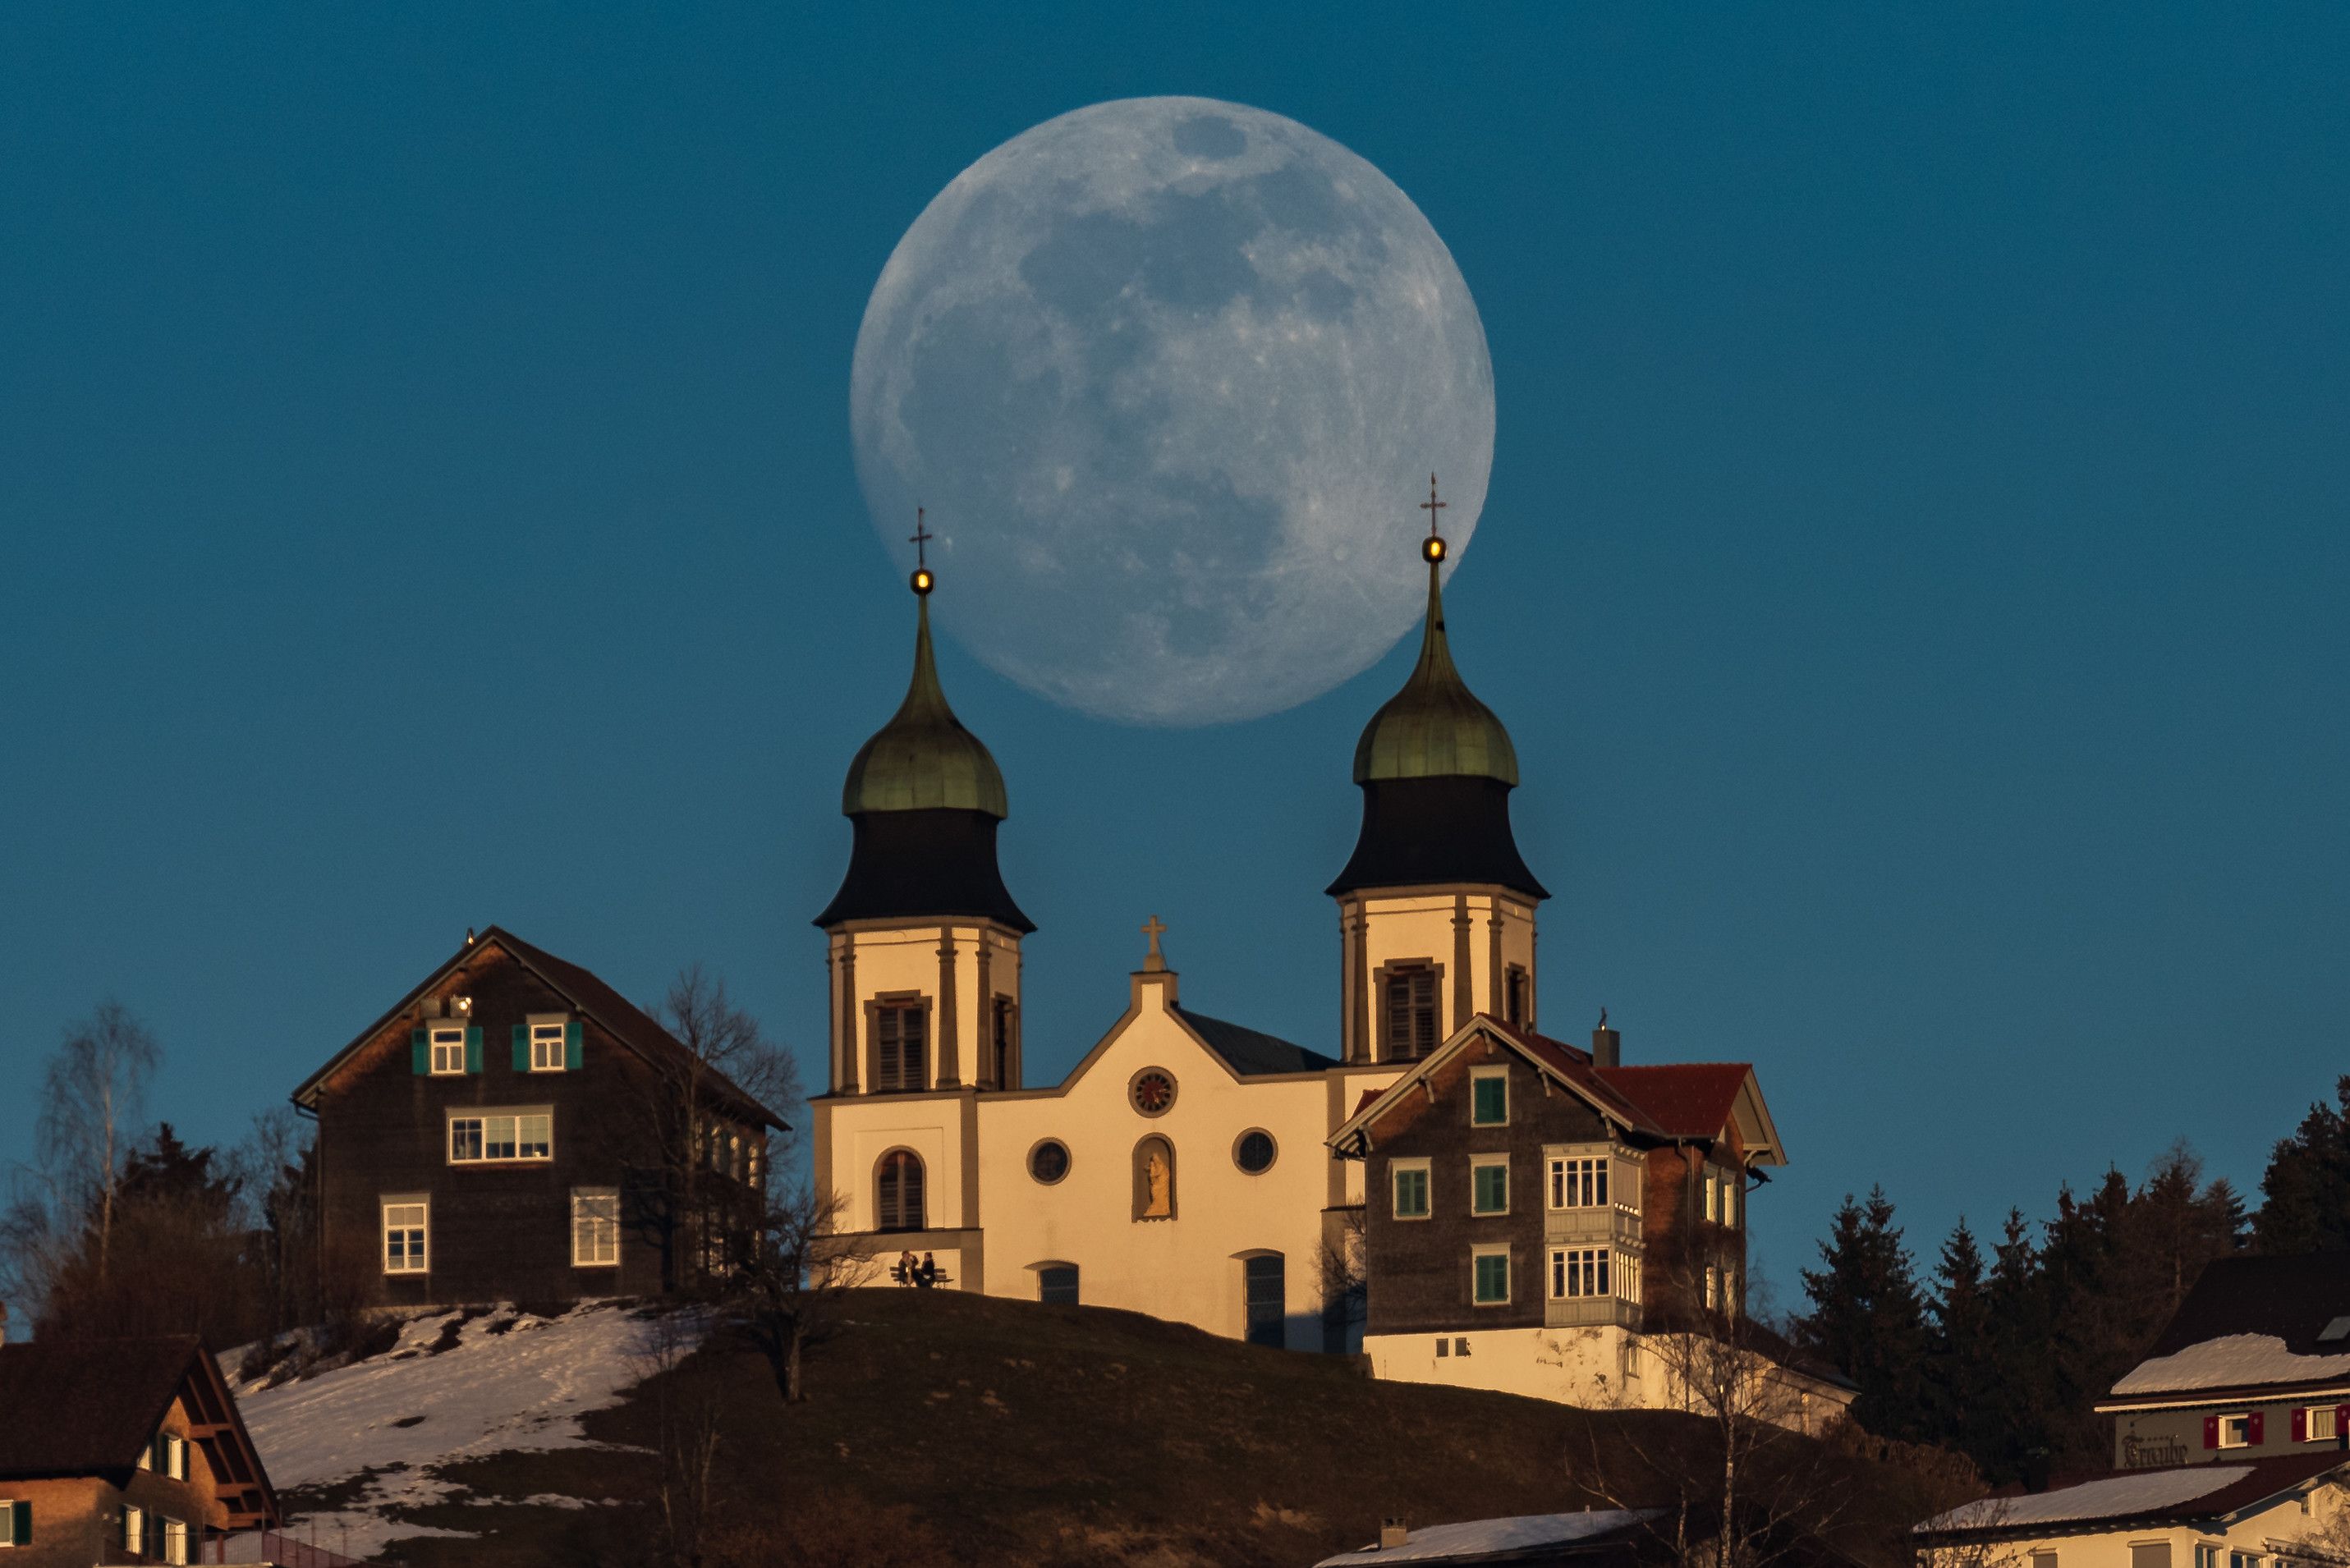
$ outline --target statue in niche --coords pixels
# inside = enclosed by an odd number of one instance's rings
[[[1172,1218],[1172,1179],[1171,1165],[1166,1147],[1153,1140],[1144,1150],[1142,1165],[1142,1203],[1138,1216],[1142,1219]]]

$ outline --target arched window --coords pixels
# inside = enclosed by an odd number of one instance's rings
[[[924,1169],[920,1158],[908,1149],[895,1149],[882,1157],[877,1170],[877,1229],[883,1231],[906,1231],[924,1230]]]
[[[1137,1220],[1170,1220],[1176,1216],[1176,1176],[1174,1150],[1169,1139],[1156,1135],[1142,1138],[1135,1147],[1133,1160],[1133,1218]]]
[[[1285,1265],[1283,1254],[1271,1252],[1251,1255],[1243,1260],[1245,1337],[1249,1343],[1282,1349],[1285,1342]]]

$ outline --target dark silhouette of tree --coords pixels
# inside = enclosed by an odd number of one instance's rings
[[[2350,1249],[2350,1075],[2337,1080],[2335,1106],[2315,1102],[2294,1132],[2276,1144],[2261,1184],[2264,1201],[2252,1221],[2252,1244],[2263,1253],[2284,1254]]]
[[[1825,1268],[1802,1272],[1810,1311],[1800,1325],[1805,1345],[1848,1375],[1860,1388],[1851,1411],[1854,1419],[1877,1436],[1913,1441],[1927,1430],[1920,1400],[1926,1336],[1924,1304],[1891,1203],[1879,1187],[1861,1204],[1847,1194],[1821,1248]]]
[[[1990,1285],[1983,1254],[1962,1217],[1943,1246],[1937,1268],[1935,1298],[1930,1306],[1923,1380],[1926,1421],[1931,1433],[1945,1445],[1956,1447],[1981,1466],[1984,1455],[1995,1447],[1999,1379]]]

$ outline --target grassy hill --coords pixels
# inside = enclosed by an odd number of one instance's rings
[[[860,1292],[842,1332],[810,1354],[807,1403],[784,1407],[758,1355],[721,1335],[606,1408],[577,1417],[590,1446],[479,1457],[434,1467],[455,1493],[398,1513],[409,1525],[469,1532],[393,1540],[388,1553],[419,1568],[571,1563],[621,1568],[648,1562],[665,1517],[695,1518],[694,1491],[675,1462],[680,1433],[714,1436],[701,1536],[711,1568],[750,1563],[880,1568],[935,1563],[1295,1568],[1374,1538],[1383,1514],[1426,1522],[1674,1500],[1673,1466],[1702,1468],[1705,1428],[1689,1417],[1646,1412],[1586,1412],[1514,1397],[1370,1381],[1346,1360],[1252,1347],[1137,1314],[937,1293]],[[1908,1564],[1905,1526],[1951,1500],[1960,1484],[1914,1463],[1804,1444],[1812,1520],[1838,1551],[1863,1563]]]

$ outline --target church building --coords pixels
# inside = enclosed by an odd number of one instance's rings
[[[1402,689],[1369,720],[1353,758],[1364,806],[1356,850],[1330,887],[1341,935],[1338,1037],[1318,1051],[1195,1011],[1185,1003],[1153,918],[1120,1014],[1060,1083],[1031,1086],[1023,1072],[1022,941],[1034,929],[999,875],[995,838],[1010,810],[1003,777],[985,745],[957,721],[937,680],[927,610],[935,575],[918,566],[914,670],[904,702],[851,762],[842,802],[854,833],[847,875],[816,923],[827,932],[831,1004],[828,1086],[813,1100],[816,1172],[845,1205],[837,1225],[883,1254],[929,1253],[953,1287],[1021,1298],[1125,1307],[1289,1349],[1348,1348],[1343,1297],[1359,1292],[1367,1209],[1361,1113],[1466,1032],[1489,1025],[1505,1039],[1539,1040],[1536,910],[1548,893],[1522,858],[1511,828],[1509,796],[1521,781],[1510,735],[1454,668],[1440,587],[1445,541],[1433,529],[1423,544],[1429,598],[1419,658]],[[1767,1127],[1750,1074],[1739,1083]]]

